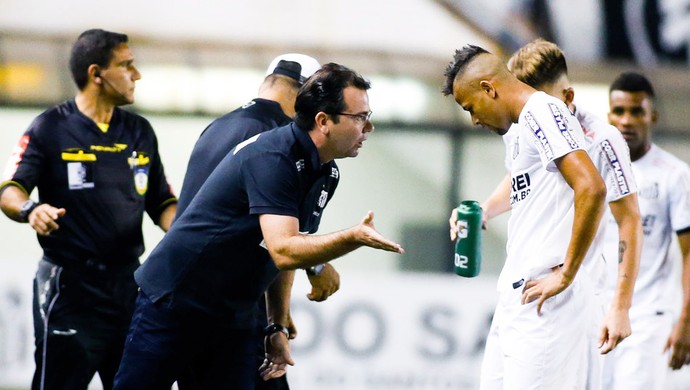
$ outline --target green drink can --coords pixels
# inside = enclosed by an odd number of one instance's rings
[[[458,237],[455,245],[454,264],[454,270],[456,274],[465,277],[474,277],[479,275],[481,267],[481,241],[482,219],[482,209],[477,201],[468,200],[462,201],[457,210],[457,219]]]

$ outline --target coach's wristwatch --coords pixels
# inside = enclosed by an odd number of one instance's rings
[[[286,335],[289,340],[289,330],[284,326],[280,324],[276,323],[270,323],[265,329],[265,336],[269,336],[273,334],[273,333],[282,332]]]
[[[19,215],[20,221],[24,222],[28,222],[28,217],[33,210],[40,204],[30,199],[27,199],[22,205],[20,209]]]
[[[319,264],[305,269],[307,275],[312,276],[316,276],[321,274],[325,268],[325,264]]]

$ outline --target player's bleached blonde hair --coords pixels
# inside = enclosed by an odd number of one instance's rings
[[[522,47],[512,55],[507,64],[510,71],[521,81],[537,89],[546,84],[555,82],[558,78],[567,73],[567,66],[564,53],[557,45],[544,39],[538,38]]]

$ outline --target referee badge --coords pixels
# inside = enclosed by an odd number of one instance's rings
[[[133,151],[131,156],[128,160],[129,165],[133,172],[134,185],[137,193],[142,196],[146,194],[148,187],[148,179],[150,158],[145,153]]]
[[[68,187],[71,190],[78,190],[91,189],[95,187],[94,174],[93,170],[94,164],[97,160],[97,156],[95,154],[86,152],[79,148],[72,148],[61,151],[61,160],[66,163]]]

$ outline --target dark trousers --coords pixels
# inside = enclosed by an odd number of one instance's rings
[[[130,267],[120,267],[116,270],[100,267],[62,267],[41,259],[34,283],[34,304],[35,359],[36,367],[32,383],[32,390],[50,390],[54,389],[85,390],[97,371],[105,390],[111,389],[115,373],[119,364],[130,319],[133,311],[137,288],[133,278],[133,272],[138,263],[134,262]]]
[[[115,379],[115,389],[124,390],[168,390],[175,380],[181,379],[193,382],[198,388],[211,389],[254,390],[256,375],[256,344],[259,336],[254,329],[248,330],[229,329],[222,321],[204,319],[199,315],[183,315],[170,309],[164,301],[152,302],[144,293],[140,291],[125,346],[123,357]],[[181,387],[186,385],[181,382]]]

